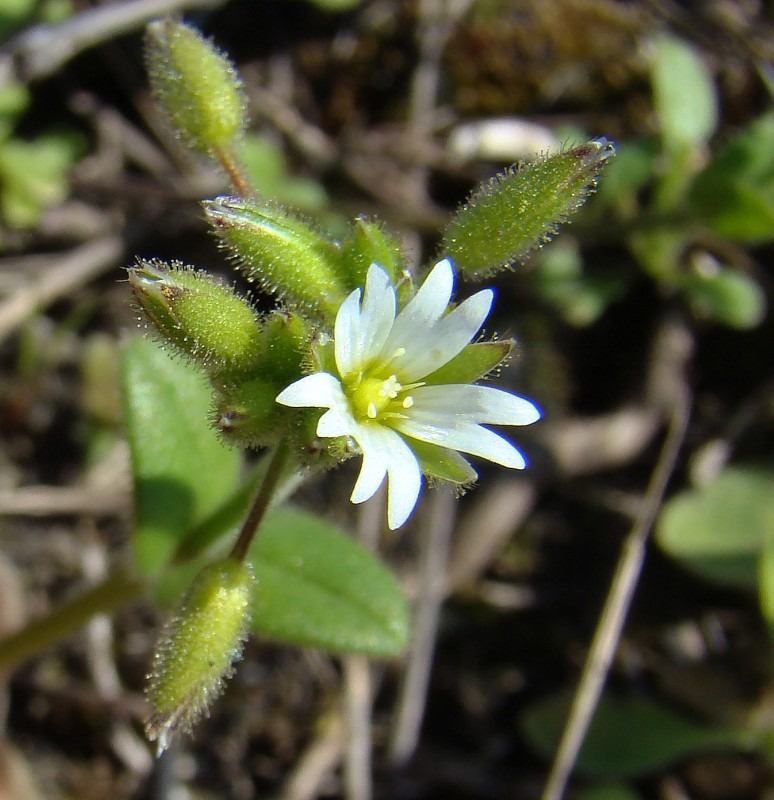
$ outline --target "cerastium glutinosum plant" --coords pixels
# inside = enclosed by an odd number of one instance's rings
[[[258,314],[250,301],[208,274],[180,264],[139,259],[128,271],[131,288],[149,326],[160,341],[197,366],[211,382],[214,426],[224,441],[242,448],[264,448],[271,454],[256,499],[229,554],[206,565],[193,581],[157,648],[147,696],[154,709],[146,730],[161,752],[178,731],[187,731],[220,690],[245,640],[254,581],[247,554],[283,476],[325,469],[353,456],[363,459],[350,500],[356,504],[367,500],[388,479],[387,524],[392,530],[404,524],[416,505],[423,479],[464,489],[478,478],[464,453],[519,470],[527,465],[521,452],[487,425],[530,425],[541,415],[530,401],[478,381],[495,371],[512,351],[512,340],[476,340],[495,299],[487,288],[454,303],[455,272],[479,278],[509,267],[542,242],[584,201],[614,149],[605,139],[595,140],[505,171],[480,187],[453,217],[442,234],[438,261],[415,277],[407,271],[398,241],[377,221],[357,217],[342,240],[333,239],[292,211],[260,195],[239,166],[239,144],[247,125],[244,97],[237,74],[228,59],[190,27],[167,19],[148,26],[147,61],[154,97],[179,139],[225,168],[234,194],[204,201],[204,213],[226,252],[246,278],[277,299],[275,310]]]

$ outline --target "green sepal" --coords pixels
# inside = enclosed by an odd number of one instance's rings
[[[480,187],[454,216],[445,230],[440,252],[452,259],[457,270],[470,276],[486,276],[523,258],[528,252],[546,241],[556,232],[558,225],[575,212],[594,188],[600,171],[615,152],[612,144],[605,139],[599,139],[503,172]]]
[[[444,365],[424,378],[422,382],[430,385],[447,384],[469,384],[489,374],[509,356],[515,344],[512,340],[497,340],[467,345],[460,353]]]
[[[146,693],[154,712],[145,725],[148,739],[157,742],[157,753],[163,752],[179,732],[187,732],[208,709],[209,703],[222,692],[225,681],[233,672],[233,664],[241,655],[249,624],[254,581],[251,567],[228,557],[205,567],[195,578],[184,598],[179,610],[168,625],[155,651],[152,671]]]
[[[260,367],[260,373],[281,385],[279,390],[302,377],[302,365],[309,352],[313,331],[308,321],[298,313],[286,311],[274,311],[263,319],[263,341],[264,347]]]
[[[248,301],[207,273],[176,263],[169,265],[157,260],[138,260],[136,267],[128,269],[128,282],[141,309],[163,339],[210,374],[222,380],[234,380],[239,376],[255,370],[262,352],[262,334],[257,315]]]
[[[170,19],[152,22],[146,29],[146,66],[153,96],[175,132],[189,146],[204,153],[219,148],[230,148],[245,129],[247,122],[246,103],[239,78],[229,59],[193,28]]]
[[[478,474],[464,457],[460,455],[457,451],[417,440],[411,439],[410,445],[419,462],[422,471],[425,476],[467,487],[477,479]]]
[[[214,425],[225,442],[244,448],[268,446],[276,441],[284,430],[283,419],[287,418],[289,410],[276,403],[275,399],[284,386],[261,377],[257,377],[235,385],[220,386],[215,390],[214,409]]]
[[[279,205],[235,197],[220,197],[203,202],[205,213],[226,248],[234,257],[240,270],[249,280],[258,282],[263,289],[275,294],[288,303],[325,317],[333,318],[348,292],[338,273],[341,255],[337,244]]]
[[[397,282],[402,270],[402,257],[399,245],[386,231],[381,223],[360,216],[354,221],[350,235],[342,244],[342,267],[350,290],[365,286],[367,273],[371,264],[378,264],[389,276],[393,285]]]

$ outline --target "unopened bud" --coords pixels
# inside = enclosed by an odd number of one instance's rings
[[[402,269],[402,259],[398,243],[388,234],[380,223],[362,217],[355,220],[350,237],[343,242],[342,249],[343,269],[349,282],[348,289],[352,290],[365,285],[369,267],[374,263],[378,264],[390,277],[393,284],[397,283]]]
[[[512,168],[494,178],[478,189],[455,215],[445,230],[441,248],[443,255],[451,258],[459,272],[481,276],[505,267],[522,258],[533,248],[545,242],[568,217],[580,206],[595,187],[599,172],[615,153],[612,143],[602,138],[516,168]]]
[[[203,152],[210,152],[214,149],[230,147],[243,131],[247,122],[245,101],[238,76],[229,59],[193,28],[170,19],[152,22],[146,29],[146,62],[152,92],[176,134],[190,147]]]
[[[290,303],[332,318],[347,295],[347,288],[338,273],[341,252],[336,244],[282,207],[272,203],[262,203],[238,197],[220,197],[204,202],[205,213],[228,250],[236,256],[240,271],[249,279],[256,281],[267,291],[275,294]]]
[[[146,723],[145,729],[148,739],[156,742],[159,755],[166,749],[177,734],[189,732],[201,716],[208,714],[209,704],[222,692],[225,682],[233,673],[233,663],[240,658],[247,633],[254,578],[249,567],[241,562],[228,558],[207,566],[197,576],[185,596],[179,610],[168,626],[156,650],[146,695],[154,711]]]
[[[238,376],[256,369],[262,349],[262,335],[257,315],[248,301],[210,275],[179,264],[168,265],[160,261],[138,260],[137,265],[128,270],[128,279],[136,299],[145,315],[164,339],[211,374],[216,375],[222,380],[233,380]]]

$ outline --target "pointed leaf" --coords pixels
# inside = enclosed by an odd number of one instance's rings
[[[279,640],[341,652],[356,652],[385,657],[398,655],[407,645],[409,626],[408,609],[400,588],[389,570],[363,547],[328,523],[306,512],[290,509],[280,509],[270,513],[261,528],[249,556],[258,582],[253,604],[253,630],[261,635]]]
[[[173,360],[152,341],[137,337],[124,348],[121,366],[124,411],[131,454],[135,493],[135,524],[133,542],[138,565],[144,573],[154,573],[161,569],[177,546],[193,527],[220,506],[238,487],[241,459],[239,451],[224,447],[208,423],[210,393],[203,375],[198,370],[179,360]]]
[[[665,707],[645,698],[615,698],[605,695],[600,703],[577,761],[578,770],[591,777],[612,779],[645,774],[665,767],[696,752],[712,748],[742,746],[744,736],[734,729],[704,726],[676,713]],[[547,757],[553,755],[566,719],[570,704],[569,698],[562,694],[550,697],[532,706],[522,719],[522,728],[527,738],[536,749]]]
[[[727,468],[714,482],[705,487],[677,495],[666,504],[660,518],[657,531],[657,541],[666,552],[683,562],[688,568],[711,580],[744,588],[756,588],[758,563],[766,537],[774,534],[774,472],[770,469],[747,467]]]

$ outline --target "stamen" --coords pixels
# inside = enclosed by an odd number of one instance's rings
[[[409,396],[407,396],[403,399],[402,403],[402,407],[405,409],[409,409],[414,405],[414,401],[413,397]]]
[[[406,351],[405,347],[398,347],[385,361],[381,363],[380,367],[385,368],[391,364],[395,360],[405,355]]]
[[[367,416],[371,419],[376,419],[378,411],[374,402],[369,402],[367,410]]]

